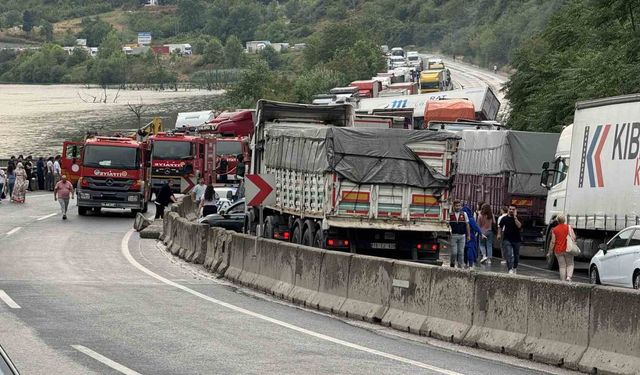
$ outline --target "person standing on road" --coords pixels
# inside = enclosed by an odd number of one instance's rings
[[[552,234],[549,248],[550,252],[553,251],[558,261],[560,278],[561,281],[571,281],[572,279],[574,268],[574,256],[567,252],[567,237],[570,235],[575,242],[576,236],[573,230],[566,222],[566,217],[563,215],[558,215],[556,219],[559,224],[552,229]]]
[[[53,195],[54,193],[54,201],[58,201],[60,205],[63,220],[67,220],[67,212],[70,199],[74,199],[74,191],[73,184],[69,181],[67,179],[66,175],[62,175],[60,181],[55,185]]]
[[[13,202],[18,203],[23,203],[25,202],[27,187],[28,185],[26,172],[22,163],[18,162],[16,169],[14,174],[15,178],[11,196]]]
[[[497,220],[496,233],[495,231],[496,239],[499,240],[499,238],[500,224],[502,219],[507,216],[508,211],[508,207],[504,206],[503,205],[500,209],[500,215]],[[501,264],[506,264],[506,256],[504,252],[505,251],[501,251],[502,261],[501,259]]]
[[[165,207],[172,203],[176,202],[176,199],[171,189],[171,185],[172,181],[169,178],[162,186],[156,196],[155,203],[156,208],[155,219],[164,218],[164,213]]]
[[[202,210],[202,217],[213,214],[217,213],[217,207],[219,198],[214,189],[212,185],[208,185],[206,188],[203,199],[200,202],[199,208],[203,209]]]
[[[517,217],[517,209],[515,206],[511,205],[508,210],[508,214],[500,220],[498,240],[502,237],[502,250],[506,258],[508,273],[512,274],[516,274],[519,261],[519,257],[521,238],[520,231],[522,227],[522,224]]]
[[[205,183],[205,178],[201,177],[198,184],[194,187],[192,191],[193,193],[193,198],[197,206],[199,207],[200,202],[202,199],[206,190],[207,186]]]
[[[0,203],[5,196],[5,192],[6,180],[7,180],[5,171],[1,168],[0,169]]]
[[[493,242],[494,234],[493,229],[496,223],[491,208],[490,204],[483,204],[478,217],[478,224],[481,230],[483,236],[480,240],[480,250],[483,256],[479,263],[486,263],[491,264],[491,260],[493,256]]]
[[[16,179],[15,168],[13,164],[9,164],[7,168],[6,175],[6,182],[7,186],[6,191],[10,201],[12,201],[12,197],[13,191],[15,184]]]
[[[11,166],[15,171],[16,163],[16,158],[13,154],[10,158],[10,159],[8,163],[8,167]]]
[[[45,165],[45,188],[50,191],[53,191],[54,185],[53,161],[53,157],[49,157],[46,162]]]
[[[36,163],[36,170],[38,185],[38,189],[40,190],[44,190],[45,188],[45,163],[43,157],[39,157]]]
[[[464,260],[465,242],[470,240],[470,232],[469,219],[466,213],[462,209],[461,201],[457,199],[453,201],[453,209],[451,213],[449,222],[451,230],[450,253],[450,265],[452,268],[457,265],[458,268],[463,268],[464,264]]]
[[[244,179],[246,171],[246,166],[244,162],[244,155],[238,153],[237,157],[236,178],[240,181],[236,193],[236,200],[240,199],[244,197]]]
[[[468,223],[470,230],[470,239],[465,243],[466,261],[465,265],[472,269],[474,269],[478,259],[478,243],[477,241],[478,237],[482,237],[481,229],[477,224],[474,218],[474,214],[469,207],[465,206],[463,210],[466,214],[468,218]]]
[[[31,184],[32,173],[33,165],[32,156],[28,155],[26,159],[25,158],[24,166],[26,173],[27,185],[27,189],[28,191],[32,191]]]
[[[54,186],[61,178],[61,167],[60,162],[61,156],[57,155],[53,163],[53,164]]]

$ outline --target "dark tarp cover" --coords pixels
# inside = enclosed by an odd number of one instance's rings
[[[508,137],[514,169],[509,182],[509,192],[513,194],[517,194],[543,196],[547,196],[547,190],[540,185],[540,177],[542,170],[542,164],[546,161],[552,161],[554,158],[560,134],[556,133],[546,133],[515,131],[509,131]]]
[[[265,162],[268,167],[293,169],[298,171],[321,172],[332,170],[352,182],[359,184],[386,184],[405,185],[423,188],[444,188],[449,186],[449,179],[424,163],[412,150],[412,145],[423,142],[434,141],[443,142],[460,138],[456,135],[448,132],[410,131],[402,129],[374,129],[310,126],[291,124],[281,125],[271,124],[266,128]]]

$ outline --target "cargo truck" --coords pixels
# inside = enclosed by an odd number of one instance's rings
[[[268,238],[289,238],[292,242],[325,249],[372,253],[392,253],[394,257],[412,259],[418,261],[437,262],[439,257],[439,239],[448,237],[451,179],[455,172],[454,160],[459,136],[446,132],[414,132],[401,129],[365,129],[353,127],[354,115],[353,107],[349,104],[320,106],[279,103],[262,100],[258,102],[256,128],[252,142],[252,157],[251,170],[253,174],[271,174],[275,176],[276,204],[263,207],[264,225],[263,235]],[[254,206],[248,211],[246,229],[250,232],[256,232],[260,210]]]
[[[539,250],[544,246],[545,214],[546,189],[540,187],[539,180],[542,174],[539,166],[546,160],[552,158],[558,142],[559,135],[555,133],[547,133],[504,130],[474,130],[457,131],[461,138],[458,154],[458,166],[454,184],[454,197],[462,200],[471,207],[475,207],[481,202],[489,204],[495,214],[499,214],[500,207],[514,205],[518,208],[518,216],[523,223],[522,238],[524,246]],[[458,123],[459,128],[479,127],[480,123]],[[449,129],[456,128],[455,123],[448,123]]]
[[[545,220],[547,224],[545,250],[548,250],[552,229],[556,224],[555,217],[561,213],[566,215],[568,224],[573,227],[577,237],[577,244],[583,252],[579,259],[588,260],[618,231],[628,226],[640,224],[640,95],[635,94],[580,102],[576,103],[574,122],[562,131],[552,164],[546,162],[543,166],[541,184],[548,188]],[[555,256],[546,258],[550,269],[556,266]]]

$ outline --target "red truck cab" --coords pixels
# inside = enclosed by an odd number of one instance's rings
[[[350,86],[358,88],[358,95],[362,98],[374,98],[379,96],[379,92],[382,91],[382,82],[375,80],[361,80],[359,81],[354,81],[350,83]]]
[[[102,208],[115,208],[130,209],[134,212],[146,212],[151,193],[150,184],[149,156],[150,156],[149,144],[125,137],[98,137],[87,138],[82,145],[82,153],[80,158],[76,159],[79,175],[77,186],[77,196],[78,214],[82,216],[90,210],[98,211]]]
[[[165,181],[172,179],[171,187],[173,192],[187,194],[198,182],[199,178],[205,178],[206,183],[215,182],[215,138],[190,135],[183,133],[159,133],[150,137],[150,141],[152,149],[151,156],[151,185],[154,191],[160,188]]]
[[[204,127],[198,131],[203,134],[214,134],[226,137],[245,137],[253,134],[254,126],[254,121],[253,119],[255,111],[253,110],[243,110],[241,111],[229,112],[225,111],[204,126]]]

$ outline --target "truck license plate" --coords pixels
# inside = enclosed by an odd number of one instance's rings
[[[394,243],[371,243],[371,247],[374,249],[388,249],[392,250],[396,248],[396,244]]]
[[[116,205],[115,203],[111,203],[107,202],[105,203],[101,203],[101,206],[104,207],[115,207]]]

